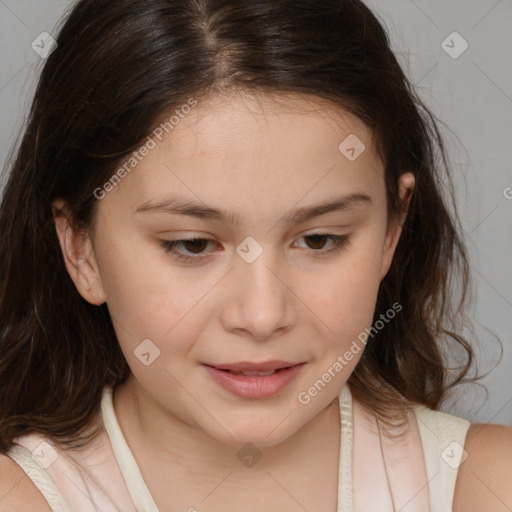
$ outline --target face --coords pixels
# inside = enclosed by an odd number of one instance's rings
[[[388,223],[384,171],[365,124],[338,107],[302,96],[213,97],[198,103],[160,141],[154,136],[155,143],[128,174],[101,198],[90,237],[71,232],[64,218],[56,223],[69,273],[83,297],[93,304],[107,303],[119,341],[138,389],[165,417],[183,421],[218,441],[237,446],[249,441],[261,447],[282,442],[308,423],[335,400],[361,356],[365,329],[371,326],[379,284],[389,268],[403,219]],[[408,173],[402,176],[399,192],[404,196],[413,186],[413,177]]]

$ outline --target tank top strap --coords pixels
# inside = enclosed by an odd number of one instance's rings
[[[353,489],[352,470],[353,448],[354,437],[353,424],[353,411],[352,396],[348,384],[345,384],[338,397],[341,423],[340,451],[338,481],[338,499],[337,512],[353,512],[354,508],[353,499]]]
[[[115,414],[112,395],[113,391],[111,387],[105,387],[101,407],[105,428],[111,443],[113,452],[133,502],[137,511],[152,512],[160,512],[143,478],[138,465],[125,439]]]
[[[468,420],[440,411],[432,410],[423,405],[416,405],[415,409],[419,430],[424,448],[426,468],[430,490],[431,512],[451,512],[457,476],[459,467],[467,457],[464,447],[467,432],[471,424]]]
[[[102,429],[99,435],[82,448],[64,449],[50,438],[39,433],[30,433],[14,438],[14,445],[9,448],[6,454],[21,467],[41,492],[54,512],[95,512],[99,509],[103,512],[136,512],[120,470],[114,457],[106,432]],[[96,420],[102,422],[101,413]]]
[[[33,456],[32,452],[24,446],[20,444],[16,444],[9,448],[7,455],[19,465],[36,486],[44,497],[51,508],[52,512],[71,512],[62,495],[53,481],[45,469]]]
[[[413,411],[408,411],[404,428],[394,430],[387,435],[373,411],[354,400],[354,458],[353,463],[354,505],[357,512],[372,512],[376,510],[380,512],[426,512],[430,510],[428,481],[426,473],[423,447]],[[371,482],[371,493],[367,490]]]

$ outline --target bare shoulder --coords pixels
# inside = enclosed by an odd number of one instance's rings
[[[36,512],[51,512],[51,508],[42,494],[32,481],[18,464],[5,454],[0,454],[0,512],[5,512],[24,511],[28,510]]]
[[[512,510],[512,428],[502,425],[471,424],[467,434],[464,448],[467,453],[467,458],[459,467],[453,504],[453,512],[468,512],[485,510],[487,512],[507,512]]]

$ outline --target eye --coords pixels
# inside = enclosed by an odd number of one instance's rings
[[[160,240],[160,244],[165,252],[172,254],[177,261],[189,263],[197,263],[208,257],[205,251],[209,244],[214,243],[214,240],[203,238],[190,238],[192,239],[168,240]],[[347,246],[349,242],[349,235],[338,235],[326,233],[315,233],[301,237],[305,240],[309,240],[308,245],[314,256],[321,256],[337,252]],[[323,248],[328,241],[331,241],[331,245],[326,249]],[[188,252],[183,254],[183,248]]]
[[[199,238],[191,238],[193,239],[171,240],[161,240],[161,247],[168,253],[173,253],[176,260],[186,262],[197,262],[207,257],[202,254],[206,245],[214,240],[209,239]],[[195,254],[197,256],[190,256],[182,253],[176,250],[178,248],[184,248],[191,251],[191,254]]]
[[[348,245],[349,241],[349,235],[338,235],[326,233],[315,233],[310,235],[306,235],[302,237],[305,240],[309,239],[311,242],[307,244],[313,247],[315,255],[324,255],[335,252],[339,251]],[[330,241],[332,242],[330,248],[324,249],[326,241]]]

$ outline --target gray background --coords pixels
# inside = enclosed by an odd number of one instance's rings
[[[470,253],[476,291],[472,315],[477,337],[473,343],[477,353],[479,373],[490,372],[481,382],[489,391],[487,399],[484,391],[476,386],[458,388],[457,399],[446,402],[442,409],[476,422],[512,424],[512,273],[510,267],[512,252],[512,117],[512,1],[506,0],[368,0],[367,3],[386,25],[399,60],[424,101],[443,123],[441,127],[448,147],[457,190],[457,203]],[[17,139],[35,86],[35,81],[44,61],[31,47],[31,43],[44,31],[56,35],[55,24],[72,2],[68,0],[0,0],[0,112],[0,163],[3,167],[10,149]],[[450,35],[457,31],[469,46],[458,58],[453,58],[442,48],[458,53],[463,47],[463,39]],[[502,341],[504,353],[501,362],[494,368],[500,353],[497,337]]]

